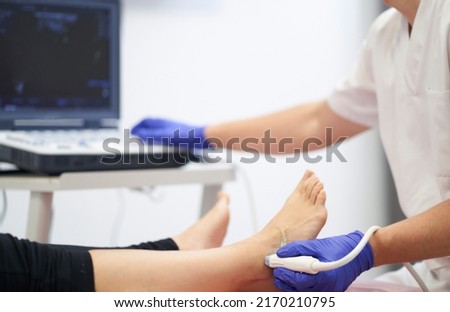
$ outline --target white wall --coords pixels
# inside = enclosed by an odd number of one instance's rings
[[[357,55],[359,47],[381,1],[377,0],[313,0],[124,0],[122,27],[122,86],[123,126],[130,127],[144,116],[162,116],[198,124],[213,123],[262,114],[326,96],[339,78],[346,73]],[[341,234],[357,229],[364,230],[373,224],[385,225],[388,221],[389,194],[393,191],[384,187],[389,179],[376,131],[371,131],[343,144],[339,150],[349,162],[339,162],[311,164],[302,161],[292,164],[286,164],[283,157],[278,157],[275,165],[262,160],[254,164],[240,166],[250,180],[257,213],[257,224],[260,229],[281,206],[306,168],[314,169],[325,184],[328,195],[329,221],[322,232],[322,236]],[[201,190],[199,186],[159,187],[153,199],[143,194],[128,190],[110,190],[79,192],[61,192],[56,194],[54,224],[51,241],[55,243],[97,245],[121,245],[173,235],[194,222],[197,218]],[[232,218],[226,242],[231,243],[253,233],[249,199],[241,174],[236,181],[225,186],[231,197]],[[9,211],[5,221],[0,227],[0,232],[9,232],[21,237],[25,235],[28,193],[8,190]],[[239,154],[232,158],[239,165]],[[122,221],[116,224],[116,216]]]

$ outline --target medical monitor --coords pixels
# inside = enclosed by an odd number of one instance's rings
[[[97,128],[110,124],[119,118],[119,0],[0,0],[0,129],[11,129],[51,127]]]

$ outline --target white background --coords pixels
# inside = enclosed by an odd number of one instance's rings
[[[200,125],[214,123],[258,115],[285,108],[301,102],[319,99],[328,95],[337,81],[348,71],[356,57],[366,31],[381,7],[381,0],[266,0],[124,0],[122,21],[122,108],[123,126],[128,128],[145,116],[166,117]],[[249,179],[255,204],[257,225],[259,230],[281,206],[306,168],[314,170],[324,182],[328,196],[329,221],[320,236],[343,234],[358,229],[363,231],[375,224],[382,226],[390,223],[393,207],[397,209],[395,195],[376,130],[372,130],[344,143],[339,150],[349,162],[341,164],[336,157],[332,163],[321,162],[313,165],[302,161],[286,165],[284,157],[278,157],[275,164],[263,160],[251,165],[239,164],[240,153],[233,154],[233,161]],[[52,243],[77,244],[99,246],[123,245],[167,237],[183,230],[198,218],[201,188],[195,185],[157,188],[152,196],[129,190],[101,190],[64,192],[56,193],[54,203],[54,222],[51,238]],[[226,185],[225,190],[231,195],[231,221],[226,243],[231,243],[251,235],[254,230],[248,190],[245,185],[242,174],[238,174],[237,180]],[[9,210],[0,231],[24,237],[29,193],[18,191],[7,191]]]

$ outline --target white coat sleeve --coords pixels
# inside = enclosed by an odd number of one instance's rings
[[[328,102],[331,109],[340,116],[346,119],[359,124],[370,127],[376,127],[378,124],[378,118],[377,99],[372,67],[370,42],[367,38],[364,42],[363,47],[358,60],[354,65],[348,76],[338,83],[332,93],[328,98]]]

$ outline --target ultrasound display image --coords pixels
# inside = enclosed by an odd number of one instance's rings
[[[33,5],[25,4],[19,7],[6,4],[0,4],[0,111],[12,111],[25,109],[32,110],[44,109],[53,107],[66,108],[86,107],[101,108],[109,105],[111,93],[110,64],[111,24],[109,11],[85,8],[48,7],[44,5]]]

